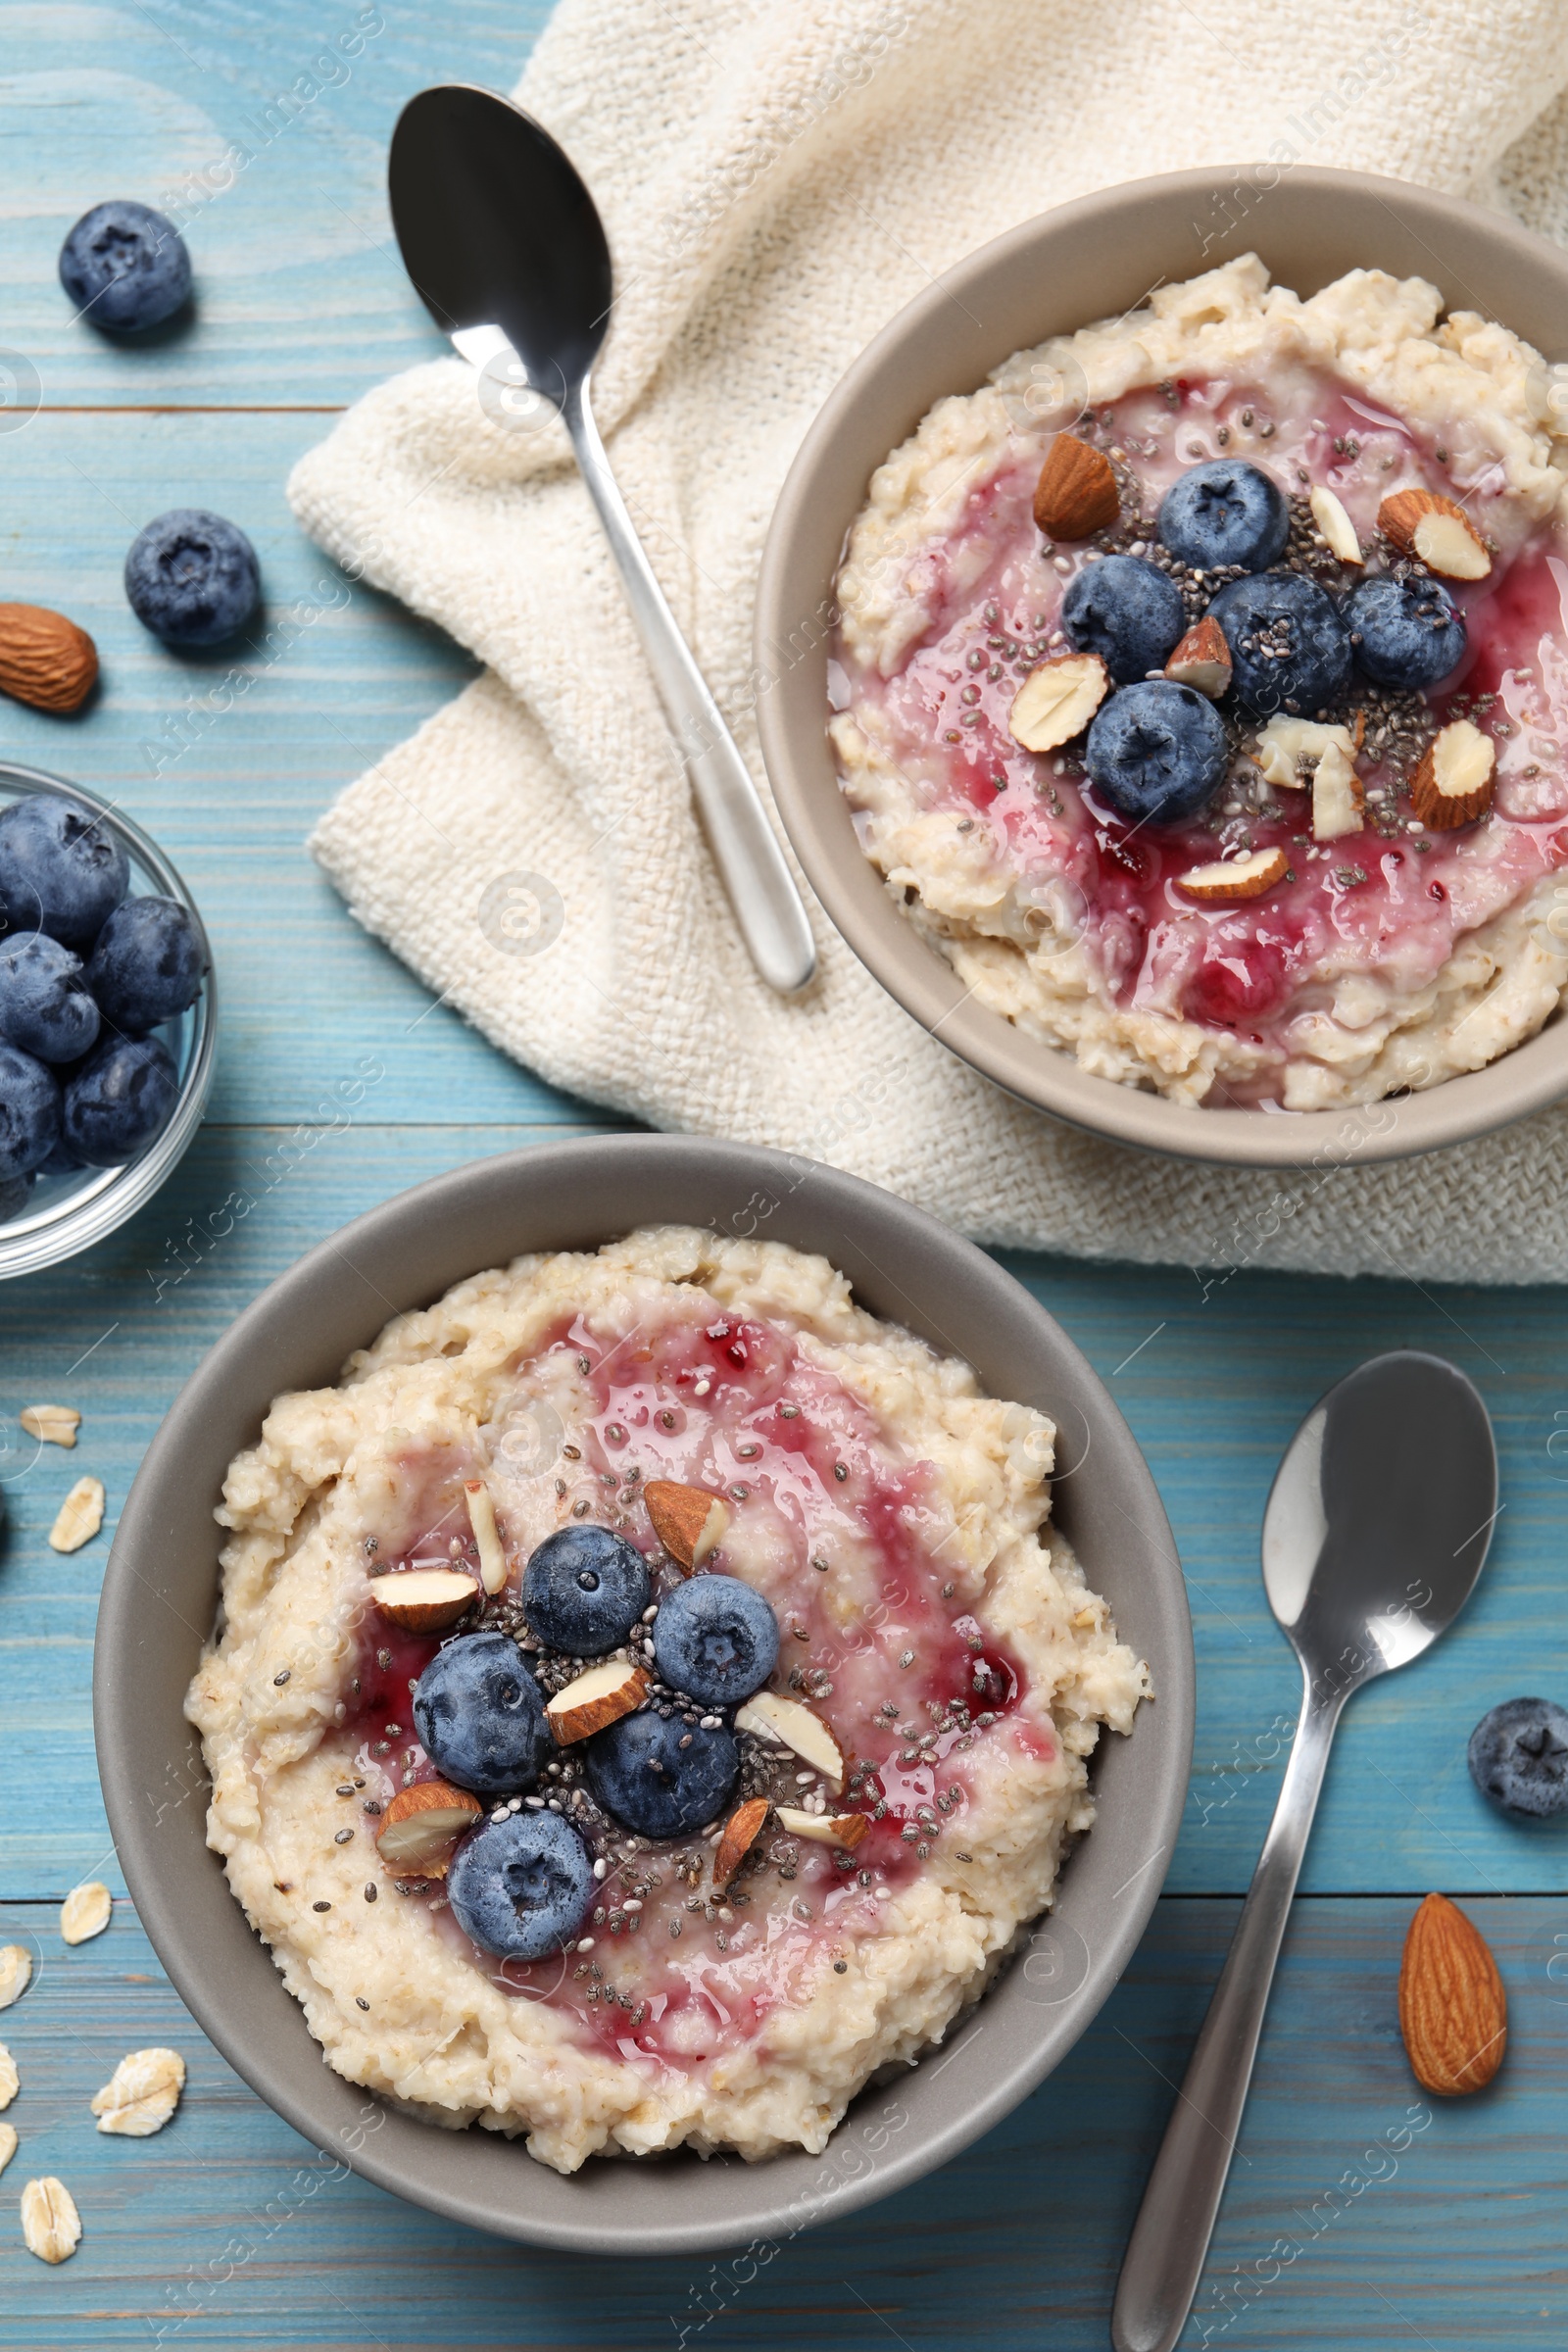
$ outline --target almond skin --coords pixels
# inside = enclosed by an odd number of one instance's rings
[[[1506,1996],[1494,1959],[1480,1933],[1459,1909],[1440,1893],[1430,1893],[1412,1918],[1405,1941],[1398,1987],[1399,2025],[1413,2072],[1424,2088],[1437,2097],[1458,2097],[1486,2087],[1500,2067],[1506,2047]]]
[[[1061,433],[1054,440],[1044,462],[1034,494],[1033,511],[1036,525],[1050,540],[1082,540],[1116,520],[1119,512],[1119,495],[1111,466],[1104,454],[1067,433]]]
[[[651,1680],[641,1667],[619,1659],[590,1667],[551,1697],[545,1711],[557,1745],[569,1745],[592,1735],[641,1707]]]
[[[1184,634],[1165,664],[1165,676],[1174,683],[1189,685],[1211,699],[1219,699],[1230,686],[1233,666],[1229,647],[1218,622],[1206,614]]]
[[[763,1796],[742,1802],[729,1817],[713,1858],[712,1881],[715,1891],[726,1887],[740,1862],[760,1832],[768,1811],[768,1800]]]
[[[85,701],[98,676],[98,659],[93,639],[63,614],[27,604],[0,604],[0,688],[19,701],[53,713],[73,713]]]
[[[721,1498],[705,1490],[674,1481],[657,1480],[646,1482],[644,1495],[655,1534],[667,1553],[688,1572],[702,1563],[718,1543],[729,1523],[729,1511]]]

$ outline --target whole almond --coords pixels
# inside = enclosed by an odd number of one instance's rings
[[[1430,1893],[1412,1918],[1405,1941],[1398,1987],[1399,2023],[1411,2067],[1422,2086],[1435,2096],[1459,2097],[1483,2088],[1498,2071],[1506,2048],[1506,1997],[1494,1959],[1480,1933],[1459,1909],[1441,1893]]]
[[[1080,540],[1115,521],[1119,512],[1119,496],[1112,468],[1104,454],[1066,432],[1054,438],[1044,461],[1034,496],[1033,512],[1036,524],[1048,539]]]
[[[78,709],[92,689],[98,674],[98,659],[93,639],[63,614],[27,604],[0,604],[0,688],[18,700],[50,712],[69,713]]]

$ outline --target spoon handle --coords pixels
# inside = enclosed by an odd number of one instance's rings
[[[1226,1961],[1144,2194],[1120,2274],[1110,2329],[1115,2352],[1174,2352],[1199,2285],[1238,2136],[1276,1965],[1344,1695],[1315,1699],[1310,1679],[1272,1823]]]
[[[628,602],[725,890],[755,964],[767,985],[786,997],[804,989],[814,975],[815,949],[806,910],[750,772],[664,598],[608,459],[593,417],[586,378],[562,410],[580,467],[619,569]]]

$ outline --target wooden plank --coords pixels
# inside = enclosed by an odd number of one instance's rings
[[[151,2342],[187,2347],[520,2346],[560,2352],[686,2345],[707,2352],[794,2352],[807,2340],[843,2349],[986,2344],[997,2352],[1102,2352],[1124,2237],[1237,1911],[1234,1902],[1165,1901],[1122,1984],[1063,2067],[1013,2117],[939,2174],[867,2213],[746,2259],[585,2264],[463,2230],[345,2174],[258,2103],[188,2021],[126,1907],[99,1942],[65,1951],[48,1910],[0,1909],[0,1937],[34,1940],[43,1964],[34,1985],[3,2021],[23,2087],[8,2116],[22,2138],[0,2198],[0,2343],[61,2351]],[[1547,1901],[1474,1901],[1468,1908],[1496,1950],[1511,2001],[1511,2054],[1492,2090],[1468,2102],[1427,2102],[1409,2075],[1396,2030],[1395,1983],[1409,1900],[1311,1900],[1298,1905],[1213,2255],[1185,2343],[1348,2352],[1424,2343],[1479,2352],[1557,2351],[1568,2332],[1559,2242],[1565,2180],[1560,2118],[1568,1994],[1547,1973],[1563,1943],[1563,1906]],[[180,2048],[190,2074],[172,2125],[145,2142],[98,2135],[86,2104],[124,2050],[159,2041]],[[47,2171],[67,2181],[83,2215],[83,2244],[69,2265],[49,2271],[22,2250],[13,2202],[23,2180]]]
[[[33,368],[49,406],[344,404],[389,374],[444,349],[400,267],[385,201],[385,149],[397,113],[414,91],[435,80],[467,79],[510,90],[549,12],[549,0],[466,0],[460,10],[429,11],[409,0],[341,0],[329,11],[303,0],[271,0],[260,11],[239,0],[140,0],[120,10],[13,7],[6,12],[6,77],[0,85],[0,160],[8,182],[5,343]],[[76,321],[57,275],[58,251],[68,227],[90,206],[116,196],[166,208],[182,223],[198,283],[194,317],[128,346]]]

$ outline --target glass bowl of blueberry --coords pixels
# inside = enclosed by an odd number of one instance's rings
[[[108,1236],[152,1197],[184,1153],[200,1121],[214,1072],[216,1007],[209,943],[198,911],[178,874],[151,840],[127,817],[80,786],[12,763],[0,762],[0,1279],[58,1263]]]

